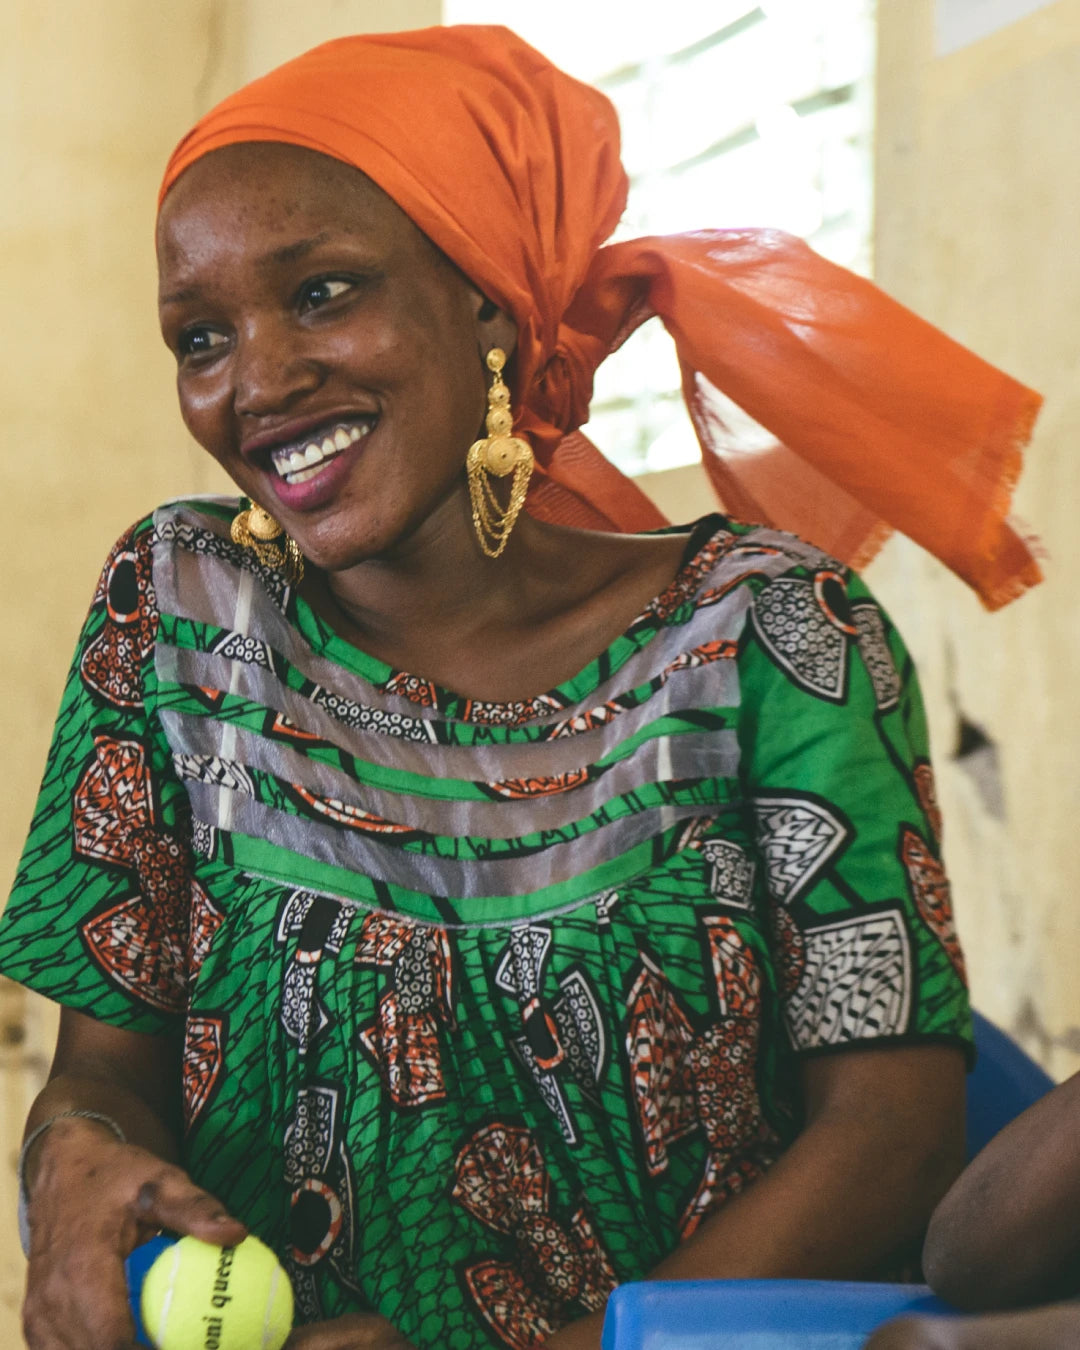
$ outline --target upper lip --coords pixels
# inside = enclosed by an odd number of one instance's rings
[[[262,431],[242,440],[240,447],[241,456],[248,461],[265,458],[274,450],[296,443],[301,445],[318,438],[316,434],[328,433],[338,426],[361,420],[370,420],[379,416],[378,411],[352,408],[334,413],[313,415],[306,418],[294,420],[270,430]]]

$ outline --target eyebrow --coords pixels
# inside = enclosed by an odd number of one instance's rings
[[[323,231],[313,236],[295,241],[281,246],[258,258],[255,263],[256,267],[263,270],[292,263],[301,259],[332,238],[332,231]],[[189,285],[159,298],[159,306],[184,303],[198,298],[200,293],[197,287]]]
[[[305,256],[333,237],[331,231],[323,231],[316,235],[281,246],[260,258],[255,264],[259,267],[291,263]]]

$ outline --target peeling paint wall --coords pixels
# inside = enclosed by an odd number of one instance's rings
[[[1080,625],[1074,587],[1080,556],[1075,520],[1080,498],[1080,254],[1080,189],[1075,130],[1080,107],[1080,0],[1058,0],[947,55],[934,56],[934,0],[879,0],[876,278],[886,289],[989,359],[1046,394],[1046,402],[1018,492],[1016,510],[1036,527],[1050,553],[1045,584],[1001,613],[987,615],[962,585],[903,541],[894,541],[867,573],[916,654],[928,701],[946,829],[945,846],[976,1005],[1012,1032],[1060,1078],[1080,1067],[1080,987],[1074,955],[1080,942],[1080,832],[1075,824],[1080,795]]]
[[[438,23],[440,0],[189,0],[167,5],[138,0],[5,0],[0,26],[0,183],[0,293],[4,298],[0,396],[5,416],[7,505],[0,604],[5,698],[0,713],[6,768],[0,784],[0,893],[6,894],[26,832],[71,651],[105,553],[125,527],[160,501],[183,492],[218,490],[225,485],[208,458],[190,442],[176,412],[170,359],[157,335],[152,231],[157,185],[169,151],[193,120],[233,87],[311,45],[350,32]],[[0,980],[0,1216],[0,1345],[21,1345],[18,1316],[25,1267],[14,1235],[15,1161],[27,1107],[47,1071],[56,1024],[53,1008]]]

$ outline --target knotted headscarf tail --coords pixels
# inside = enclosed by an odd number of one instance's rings
[[[867,281],[821,258],[799,240],[773,230],[711,230],[604,245],[623,212],[627,188],[614,109],[603,95],[566,75],[504,27],[457,26],[346,38],[320,46],[239,90],[202,118],[176,149],[165,172],[160,197],[191,164],[214,149],[245,141],[283,142],[313,149],[360,169],[379,185],[482,291],[512,315],[519,328],[513,383],[516,425],[533,443],[539,470],[528,508],[540,518],[598,528],[637,530],[665,523],[658,510],[583,436],[596,367],[644,320],[657,314],[675,340],[687,403],[711,481],[729,513],[795,531],[852,565],[862,566],[896,527],[943,560],[994,609],[1041,579],[1032,551],[1008,520],[1010,499],[1040,398],[905,309]],[[776,437],[773,444],[747,443],[724,422],[718,390]]]

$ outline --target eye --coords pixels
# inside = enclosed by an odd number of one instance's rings
[[[349,290],[355,284],[349,280],[338,278],[320,278],[305,283],[300,290],[299,301],[301,310],[315,309],[328,303]]]
[[[179,335],[176,342],[176,350],[178,358],[207,355],[226,341],[225,335],[217,330],[202,326],[195,326],[183,330]]]

